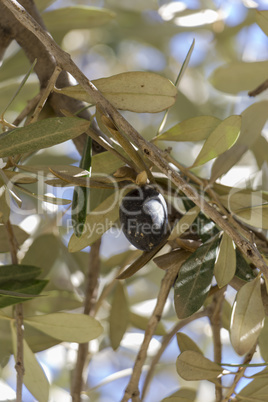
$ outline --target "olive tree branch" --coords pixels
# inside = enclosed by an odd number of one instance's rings
[[[143,365],[144,365],[147,355],[147,351],[151,340],[153,336],[159,321],[160,321],[165,304],[171,288],[173,285],[178,273],[180,267],[177,265],[169,268],[166,272],[164,277],[163,277],[158,295],[157,302],[153,312],[148,322],[147,327],[145,331],[143,342],[137,355],[132,374],[124,395],[121,402],[126,402],[130,399],[140,401],[139,395],[139,391],[138,387]]]
[[[176,334],[179,331],[185,326],[193,321],[207,316],[209,311],[208,308],[205,309],[197,312],[191,316],[179,321],[162,339],[161,345],[157,352],[154,356],[150,364],[150,367],[147,373],[144,383],[141,398],[141,402],[145,398],[146,392],[153,375],[154,370],[156,365],[159,361],[161,357],[168,345],[172,339]]]
[[[85,298],[84,309],[84,314],[89,315],[93,315],[95,306],[97,287],[98,289],[98,282],[100,266],[100,258],[99,253],[101,242],[101,238],[92,245],[89,255],[89,261],[88,270],[86,278]],[[72,402],[80,402],[80,395],[82,390],[83,382],[83,373],[88,354],[88,343],[79,344],[76,365],[74,372],[73,382],[72,387]]]
[[[24,333],[23,324],[23,307],[21,303],[15,305],[16,332],[16,339],[17,343],[16,348],[16,361],[15,368],[17,372],[16,395],[16,402],[22,402],[22,391],[24,372],[23,344]],[[12,264],[18,264],[17,253],[17,244],[15,236],[13,230],[12,226],[9,220],[5,224],[6,229],[9,243],[11,256]]]
[[[142,152],[152,162],[190,199],[208,216],[222,229],[228,234],[242,252],[255,266],[259,268],[268,283],[268,268],[258,249],[246,239],[241,236],[221,215],[215,208],[205,201],[192,186],[185,181],[178,172],[173,169],[166,160],[164,156],[164,152],[159,149],[153,144],[145,140],[118,111],[97,89],[80,70],[73,61],[68,53],[62,50],[47,33],[27,12],[16,0],[2,0],[2,2],[12,13],[21,24],[34,34],[56,61],[57,65],[63,70],[68,71],[90,95],[94,100],[96,104],[100,104],[105,111],[107,116],[111,118],[116,126],[119,127]]]

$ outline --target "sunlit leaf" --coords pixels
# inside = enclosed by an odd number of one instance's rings
[[[67,205],[71,203],[71,200],[59,198],[39,193],[33,193],[27,189],[21,186],[17,185],[16,184],[16,189],[18,189],[22,192],[28,195],[41,201],[47,202],[56,205]]]
[[[192,389],[182,388],[180,388],[180,389],[168,397],[164,398],[161,402],[194,402],[196,399],[196,391]]]
[[[55,118],[50,118],[36,122],[27,126],[9,131],[0,135],[0,157],[10,156],[22,153],[26,153],[35,151],[55,145],[76,137],[84,132],[89,127],[90,122],[79,118],[71,117],[59,117]]]
[[[268,37],[268,11],[266,10],[256,10],[256,21],[259,26]],[[260,81],[261,83],[261,80]]]
[[[86,217],[83,234],[78,238],[73,234],[69,242],[68,248],[70,252],[79,251],[91,244],[95,241],[102,236],[102,234],[111,228],[113,224],[117,219],[119,215],[119,201],[118,197],[114,193],[106,199],[92,212]]]
[[[176,87],[167,79],[154,73],[146,72],[126,72],[106,78],[103,78],[91,81],[113,105],[115,107],[119,109],[127,110],[144,113],[156,113],[164,110],[172,106],[175,102],[177,91]],[[94,101],[89,95],[80,85],[75,85],[77,86],[67,87],[56,91],[58,92],[89,103],[94,105]]]
[[[199,141],[207,139],[211,132],[213,132],[219,124],[220,124],[221,120],[215,117],[211,116],[198,116],[183,121],[177,124],[165,132],[158,136],[154,138],[154,141],[189,141]]]
[[[217,364],[206,358],[201,354],[195,351],[185,351],[181,353],[177,359],[176,366],[178,374],[184,379],[190,381],[205,380],[216,379],[222,372],[222,368]]]
[[[119,347],[121,341],[127,329],[129,322],[129,313],[128,302],[123,285],[118,281],[116,287],[111,307],[109,323],[110,325],[110,339],[112,348],[115,350]]]
[[[219,242],[219,237],[216,236],[201,246],[185,261],[181,267],[176,281],[174,287],[174,299],[175,307],[178,318],[182,319],[191,315],[199,309],[203,304],[210,289],[213,275],[213,271],[216,258],[216,252]]]
[[[223,92],[226,92],[232,94],[237,94],[238,92],[252,90],[258,86],[261,83],[267,79],[268,61],[249,62],[235,61],[219,67],[213,72],[210,78],[210,81],[215,88]]]
[[[10,252],[10,246],[7,235],[7,231],[4,225],[0,225],[0,253],[6,252]],[[27,233],[17,225],[12,225],[12,229],[18,245],[19,246],[24,243],[24,242],[29,236],[29,234]]]
[[[267,402],[268,400],[268,373],[264,371],[268,369],[266,368],[259,373],[260,375],[263,371],[263,376],[258,377],[254,378],[254,380],[244,387],[236,396],[237,401],[246,401]]]
[[[123,161],[121,160],[115,155],[110,152],[103,152],[105,153],[100,153],[92,156],[92,172],[100,174],[101,173],[106,175],[114,172],[120,167],[124,165]]]
[[[103,329],[99,322],[92,317],[82,314],[58,313],[51,313],[53,314],[41,315],[33,317],[29,317],[25,318],[25,322],[30,325],[39,330],[53,337],[62,341],[82,343],[87,342],[98,337],[102,333]]]
[[[260,350],[261,355],[264,360],[264,361],[268,361],[268,341],[267,343],[268,335],[268,319],[266,318],[265,317],[264,324],[259,336],[258,343]]]
[[[220,155],[226,151],[234,145],[238,138],[240,133],[241,121],[241,116],[234,115],[229,117],[219,124],[216,129],[211,132],[196,159],[193,166],[199,166]]]
[[[226,233],[224,233],[221,240],[218,257],[217,258],[214,269],[214,273],[217,281],[217,283],[220,288],[226,285],[230,282],[234,275],[236,270],[236,253],[233,241]]]
[[[187,350],[189,350],[197,352],[201,354],[201,355],[203,354],[201,350],[198,346],[190,337],[185,334],[181,332],[179,332],[176,334],[177,338],[177,342],[180,349],[181,353]]]
[[[261,296],[260,282],[260,278],[256,278],[250,282],[246,283],[238,292],[233,306],[230,331],[230,336],[231,342],[236,352],[240,355],[247,353],[255,344],[262,328],[265,315],[264,309]]]
[[[255,142],[251,147],[251,150],[253,153],[259,168],[260,170],[262,167],[264,162],[268,162],[268,142],[266,138],[261,135],[258,138]]]
[[[23,173],[14,172],[14,171],[5,170],[5,174],[11,182],[12,183],[25,184],[29,184],[37,182],[37,178]]]
[[[254,206],[248,208],[244,208],[235,212],[235,214],[239,220],[241,220],[247,224],[258,228],[268,229],[268,204],[264,204],[266,205]]]
[[[23,381],[25,385],[31,393],[38,401],[43,402],[47,402],[49,395],[49,384],[43,370],[37,360],[34,354],[28,345],[25,339],[23,339],[23,361],[25,372],[23,377]],[[14,355],[16,359],[17,353],[17,338],[15,326],[14,322],[11,322],[11,329],[13,341],[13,345]]]

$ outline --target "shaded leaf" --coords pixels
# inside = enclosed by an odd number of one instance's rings
[[[268,229],[268,204],[264,204],[264,205],[257,206],[253,206],[248,208],[244,208],[235,212],[236,217],[240,220],[248,225],[259,228]]]
[[[236,248],[236,270],[235,275],[241,279],[247,282],[256,278],[256,277],[253,272],[253,271],[248,263],[247,263],[242,254],[239,250],[240,249]]]
[[[23,339],[23,360],[25,371],[23,381],[25,385],[31,393],[38,401],[43,402],[47,402],[49,395],[49,384],[43,370],[37,360],[34,354],[28,345],[25,339]],[[11,323],[11,329],[13,341],[13,347],[15,359],[17,354],[17,337],[16,333],[15,324],[13,320]]]
[[[195,206],[187,211],[174,227],[168,239],[172,241],[178,237],[190,228],[191,224],[194,222],[200,211],[199,207]]]
[[[114,295],[111,306],[110,316],[109,320],[110,328],[109,335],[112,348],[115,350],[120,346],[120,343],[127,329],[129,322],[129,314],[128,301],[124,289],[123,285],[119,282],[117,282]]]
[[[268,345],[267,341],[268,337],[268,319],[266,318],[265,318],[263,327],[260,333],[258,341],[259,346],[261,355],[264,361],[268,362]]]
[[[98,174],[102,173],[106,175],[115,172],[116,170],[124,165],[124,162],[115,155],[110,152],[104,152],[92,156],[92,172],[94,173],[98,173]]]
[[[177,359],[176,366],[177,371],[180,376],[184,379],[189,381],[204,380],[208,380],[215,379],[222,374],[222,368],[217,364],[206,358],[201,354],[195,351],[185,351],[181,353]]]
[[[130,324],[134,327],[142,330],[145,331],[148,325],[149,318],[132,312],[130,312],[129,318]],[[164,326],[162,322],[160,321],[157,325],[154,335],[162,336],[166,335],[166,331]]]
[[[237,94],[238,92],[252,90],[258,86],[259,84],[267,79],[268,61],[249,62],[235,61],[224,65],[216,69],[212,74],[209,79],[213,86],[220,91],[225,92],[232,94]]]
[[[14,172],[14,171],[5,170],[4,172],[5,174],[12,183],[25,184],[29,184],[37,182],[37,178],[23,173]]]
[[[168,397],[164,398],[161,402],[194,402],[196,399],[196,391],[192,389],[182,388],[180,389]]]
[[[25,323],[24,337],[32,351],[35,353],[48,349],[51,347],[60,343],[60,341],[40,331],[33,327],[26,324]],[[24,303],[24,307],[25,309],[25,305]]]
[[[225,300],[224,301],[222,309],[222,327],[226,329],[228,332],[230,329],[231,314],[232,310],[230,304]]]
[[[114,222],[118,219],[119,213],[119,200],[117,195],[113,193],[100,204],[94,211],[87,215],[82,235],[78,238],[73,234],[69,242],[68,248],[70,252],[79,251],[88,246],[102,236],[105,232],[111,228]]]
[[[268,37],[268,11],[266,10],[256,10],[256,21],[259,26]],[[260,81],[261,83],[261,80]]]
[[[10,252],[10,245],[7,237],[7,233],[6,229],[4,225],[0,225],[0,253],[6,252]],[[27,233],[17,225],[12,225],[12,229],[14,234],[14,236],[18,245],[19,246],[24,243],[24,242],[29,236],[29,234]]]
[[[236,268],[236,253],[234,244],[231,238],[225,233],[223,233],[219,249],[219,253],[215,264],[214,271],[215,276],[219,287],[220,288],[228,284],[231,280],[235,274]]]
[[[109,179],[102,177],[100,177],[100,179],[104,179],[104,181],[98,181],[93,179],[89,177],[77,176],[78,175],[73,176],[50,169],[53,174],[57,177],[71,185],[80,186],[87,188],[108,188],[114,189],[114,184],[112,183],[116,181],[111,178]],[[51,181],[47,181],[48,185]]]
[[[176,334],[177,338],[177,342],[180,349],[181,353],[187,350],[189,350],[194,351],[203,355],[202,351],[201,350],[195,342],[189,337],[185,334],[181,332],[179,332]]]
[[[92,317],[82,314],[58,313],[51,313],[53,314],[41,315],[34,317],[28,317],[24,320],[27,324],[32,326],[37,329],[53,337],[62,341],[82,343],[87,342],[98,337],[102,333],[103,329],[99,322]]]
[[[153,259],[154,263],[161,269],[166,270],[172,267],[178,266],[176,267],[178,267],[182,265],[185,260],[187,260],[191,254],[192,253],[188,251],[183,249],[178,249],[180,250],[174,250],[165,254],[163,254]]]
[[[0,285],[9,281],[19,281],[21,282],[29,280],[34,279],[41,273],[41,269],[39,267],[28,265],[22,265],[24,264],[18,265],[13,264],[11,265],[0,266]]]
[[[265,316],[264,308],[262,302],[260,284],[260,278],[257,278],[245,284],[237,293],[236,299],[233,306],[230,331],[230,337],[232,345],[237,353],[240,355],[247,353],[253,347],[257,340],[263,325],[263,321]]]
[[[220,124],[221,120],[215,117],[211,116],[198,116],[183,121],[177,124],[165,132],[154,138],[154,141],[199,141],[207,139],[211,132],[213,132],[219,124]]]
[[[33,193],[25,188],[22,187],[18,185],[16,185],[16,188],[20,190],[22,192],[28,195],[41,201],[47,202],[56,205],[67,205],[71,203],[71,200],[54,197],[37,193],[38,194]]]
[[[198,248],[182,265],[174,286],[174,297],[175,309],[179,319],[185,318],[191,315],[199,309],[203,304],[210,289],[213,275],[213,271],[216,258],[216,252],[219,242],[219,237],[215,235],[215,237]]]
[[[267,402],[268,400],[268,387],[267,374],[265,371],[267,371],[267,368],[261,372],[257,374],[261,374],[263,372],[264,376],[257,377],[240,391],[236,396],[237,401],[241,401],[248,400],[258,402]]]
[[[10,156],[22,153],[26,153],[35,151],[55,145],[76,137],[84,132],[89,127],[90,122],[79,118],[71,117],[59,117],[55,118],[50,118],[36,122],[27,126],[9,131],[0,135],[0,157]]]
[[[251,150],[253,153],[259,168],[260,169],[261,169],[264,162],[268,162],[268,142],[266,138],[264,138],[261,134],[251,147]]]
[[[167,79],[157,74],[149,72],[127,72],[111,76],[111,77],[94,80],[92,82],[97,88],[105,96],[108,101],[112,103],[115,108],[120,109],[143,113],[156,113],[164,110],[172,106],[175,102],[177,91],[176,87]],[[94,101],[89,95],[80,85],[68,87],[55,91],[89,103],[94,105]]]
[[[49,176],[53,176],[51,172],[51,169],[63,173],[70,175],[78,175],[85,171],[84,170],[76,166],[70,165],[17,165],[15,166],[21,170],[36,174],[36,175]]]
[[[1,287],[0,304],[0,308],[6,307],[14,304],[21,303],[38,296],[47,284],[49,282],[45,280],[38,280],[32,279],[25,281],[21,282],[15,281],[10,281],[0,285]]]
[[[220,155],[226,151],[234,145],[238,138],[240,133],[241,121],[241,116],[234,115],[229,117],[223,121],[211,132],[202,148],[195,161],[193,166],[199,166]]]

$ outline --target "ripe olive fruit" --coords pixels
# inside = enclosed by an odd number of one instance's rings
[[[123,232],[130,243],[137,248],[145,251],[149,251],[156,247],[164,238],[167,233],[168,225],[168,215],[167,206],[164,198],[154,187],[147,185],[131,190],[122,200],[119,212],[119,216]]]

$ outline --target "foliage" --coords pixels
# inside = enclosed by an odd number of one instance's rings
[[[256,22],[256,30],[264,36],[268,34],[268,11],[241,6],[247,16],[241,22],[229,27],[222,9],[208,10],[205,1],[199,11],[187,7],[187,2],[166,2],[160,7],[154,1],[142,2],[107,0],[103,9],[74,3],[72,7],[54,8],[53,1],[36,2],[39,11],[28,10],[39,22],[43,20],[59,47],[39,28],[31,35],[31,19],[26,15],[26,27],[32,39],[31,46],[15,37],[22,48],[15,46],[6,55],[0,70],[1,91],[0,178],[0,361],[3,379],[9,383],[12,354],[17,364],[17,400],[46,402],[60,390],[56,400],[66,400],[65,388],[74,401],[79,401],[82,390],[88,400],[99,401],[109,395],[109,401],[159,400],[172,402],[205,400],[199,385],[208,380],[204,393],[207,400],[213,383],[217,401],[268,400],[267,389],[267,364],[268,212],[267,174],[268,146],[265,126],[268,115],[266,60],[243,60],[238,47],[239,34]],[[154,186],[166,199],[169,216],[168,231],[151,251],[136,250],[123,236],[118,219],[123,197],[132,189],[146,184]],[[62,351],[64,347],[66,357],[57,375],[52,371],[50,384],[41,366],[55,365],[49,351]],[[7,12],[17,2],[5,0],[0,7],[0,29],[15,17]],[[214,20],[194,25],[192,30],[182,21],[192,21],[200,10],[199,18],[211,12]],[[179,49],[186,37],[192,39],[178,63],[171,44]],[[201,53],[205,38],[209,38],[206,56],[195,61],[194,54]],[[235,174],[243,168],[250,172],[239,184]],[[8,44],[0,38],[0,54],[4,54]],[[167,366],[164,352],[170,350],[172,359]],[[247,367],[258,367],[251,376],[245,375]],[[71,82],[64,71],[70,72],[77,82]],[[25,383],[21,400],[20,379]],[[72,59],[65,56],[61,49],[68,50]],[[24,20],[14,19],[18,27]],[[80,70],[92,81],[84,80]],[[164,386],[158,387],[159,377]],[[86,380],[83,372],[90,372]]]

